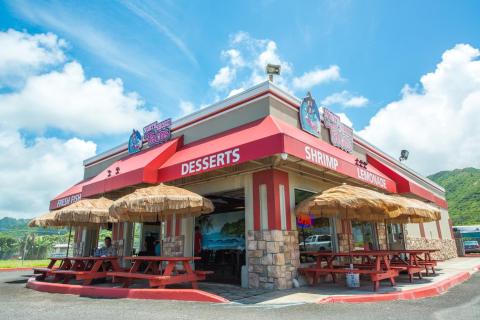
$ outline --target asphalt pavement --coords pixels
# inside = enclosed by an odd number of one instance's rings
[[[371,320],[380,319],[438,319],[476,320],[480,319],[480,273],[474,274],[471,279],[464,283],[452,288],[446,293],[437,297],[420,300],[354,304],[295,304],[273,305],[241,305],[233,303],[222,304],[150,300],[112,299],[95,299],[70,295],[43,293],[25,288],[25,284],[29,276],[28,272],[0,272],[0,319],[70,319],[114,320],[129,319],[187,319],[191,320],[204,319],[246,319],[250,320],[263,319],[299,319],[303,320],[314,319],[367,319]]]

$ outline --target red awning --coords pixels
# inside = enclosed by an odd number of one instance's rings
[[[444,198],[438,196],[433,193],[425,188],[412,181],[398,172],[390,168],[390,167],[374,158],[367,155],[367,161],[377,168],[396,182],[397,186],[397,193],[409,193],[420,197],[431,202],[435,203],[441,207],[446,208],[448,207],[447,202]]]
[[[107,192],[142,183],[149,183],[153,184],[157,183],[157,171],[160,166],[175,153],[178,147],[181,143],[182,138],[177,138],[165,143],[128,156],[115,162],[83,186],[82,192],[82,196],[86,197]]]
[[[367,170],[355,165],[355,157],[307,133],[280,120],[268,116],[262,119],[196,142],[185,146],[178,151],[160,167],[158,174],[158,182],[164,182],[250,161],[281,153],[287,153],[315,164],[321,167],[329,169],[365,182],[391,192],[396,192],[396,184],[384,174],[375,168],[369,166]]]
[[[79,182],[60,194],[55,197],[50,203],[49,209],[52,210],[58,209],[64,207],[80,200],[82,195],[82,187],[93,178],[91,178]]]

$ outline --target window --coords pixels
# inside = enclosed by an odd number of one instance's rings
[[[334,235],[333,220],[328,218],[320,218],[310,217],[308,224],[300,223],[298,219],[297,220],[298,239],[300,247],[300,251],[331,251],[335,248],[334,237],[331,236]],[[313,192],[297,189],[295,189],[295,205],[314,194]]]
[[[377,249],[377,245],[375,228],[375,224],[355,221],[352,221],[352,230],[353,244],[354,250],[373,250]]]

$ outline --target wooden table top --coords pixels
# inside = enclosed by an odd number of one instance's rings
[[[201,258],[199,257],[175,257],[155,256],[131,256],[127,257],[124,257],[124,259],[129,260],[133,260],[154,261],[179,261],[177,262],[186,261],[201,260]]]
[[[118,256],[113,256],[95,257],[82,257],[76,256],[78,257],[71,257],[53,258],[49,258],[52,260],[75,260],[73,261],[80,260],[87,261],[87,260],[91,261],[102,260],[111,260],[118,259]]]

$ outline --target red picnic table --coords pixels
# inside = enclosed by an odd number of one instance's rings
[[[429,275],[429,268],[431,269],[433,274],[435,274],[435,268],[437,265],[437,261],[431,258],[431,254],[440,250],[436,249],[404,249],[402,250],[389,250],[393,253],[392,262],[398,261],[405,260],[401,258],[401,254],[408,255],[408,264],[421,267],[422,269],[425,268],[426,274]]]
[[[307,275],[311,274],[313,278],[312,285],[317,284],[319,274],[331,274],[334,283],[336,280],[336,274],[339,273],[343,274],[350,273],[366,274],[370,275],[374,291],[378,290],[381,280],[385,279],[389,279],[392,286],[395,285],[395,277],[398,276],[398,270],[390,266],[389,254],[387,252],[377,251],[356,251],[352,252],[320,252],[312,253],[312,256],[316,257],[316,264],[313,266],[305,268],[299,268],[299,271]],[[347,257],[352,261],[355,258],[367,259],[372,263],[367,265],[359,267],[349,268],[344,264],[334,265],[334,263],[337,259]],[[324,260],[326,262],[326,266],[321,265]]]
[[[194,289],[198,289],[197,281],[205,280],[207,274],[214,273],[210,271],[205,271],[193,270],[189,262],[202,259],[199,257],[172,257],[150,256],[138,256],[136,257],[125,257],[124,259],[133,261],[133,264],[128,272],[107,272],[107,275],[113,277],[113,282],[117,278],[123,278],[124,287],[129,287],[131,279],[138,279],[149,280],[149,287],[154,287],[163,288],[167,285],[190,282]],[[146,264],[146,268],[141,272],[139,270],[141,266]],[[178,263],[182,265],[182,269],[177,268]],[[166,263],[165,269],[163,265],[165,261]]]
[[[106,256],[104,257],[75,257],[51,258],[51,262],[47,268],[34,268],[34,272],[42,274],[39,279],[44,279],[49,275],[54,275],[54,280],[57,281],[63,280],[63,283],[67,283],[74,277],[78,280],[83,280],[83,284],[87,285],[91,284],[92,280],[98,278],[105,278],[109,269],[116,271],[120,271],[122,270],[118,262],[118,257],[110,256]],[[57,261],[61,261],[60,265],[56,268],[54,267]]]

